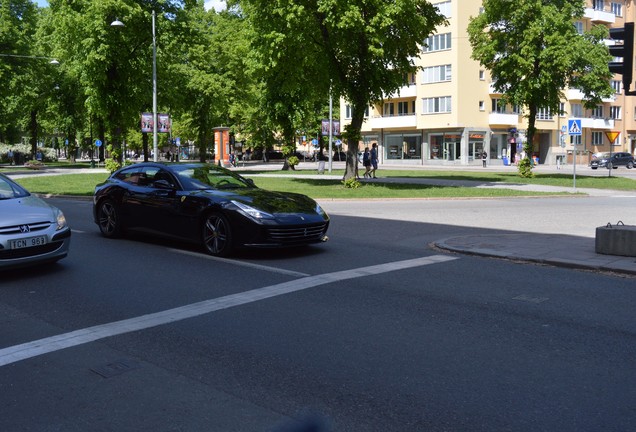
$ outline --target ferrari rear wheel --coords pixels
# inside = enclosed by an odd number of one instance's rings
[[[203,244],[206,250],[210,255],[222,257],[228,256],[231,252],[233,248],[231,228],[229,223],[225,216],[219,213],[211,213],[206,215],[203,222],[202,235]]]
[[[122,235],[122,230],[120,213],[118,208],[114,201],[110,199],[107,199],[100,202],[97,213],[98,224],[102,235],[108,238],[116,238]]]

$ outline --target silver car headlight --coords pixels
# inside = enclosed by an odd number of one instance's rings
[[[258,220],[267,219],[274,219],[274,216],[271,214],[255,208],[234,200],[230,201],[235,205],[245,214],[250,217]]]
[[[67,223],[64,215],[62,211],[58,209],[56,209],[55,213],[57,226],[56,229],[58,231],[63,229],[67,227]]]

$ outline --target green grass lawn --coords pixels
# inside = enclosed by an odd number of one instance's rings
[[[298,170],[294,171],[270,170],[239,170],[236,171],[246,176],[252,176],[257,186],[267,189],[302,193],[315,198],[326,199],[330,198],[351,199],[424,198],[501,197],[551,195],[555,194],[511,190],[504,188],[491,188],[461,187],[382,183],[382,178],[422,178],[472,181],[483,184],[499,183],[549,185],[569,188],[573,186],[572,174],[540,173],[529,179],[520,177],[516,170],[507,172],[504,168],[501,172],[460,171],[456,170],[400,170],[380,169],[377,174],[381,177],[372,183],[362,183],[361,187],[356,189],[345,188],[340,181],[328,178],[295,178],[294,175],[316,175],[316,170]],[[94,186],[109,177],[107,173],[91,173],[48,176],[34,176],[17,180],[32,192],[41,194],[90,196],[93,192]],[[622,177],[597,175],[593,176],[577,175],[576,182],[577,188],[590,188],[632,191],[636,190],[636,180]],[[47,164],[47,168],[89,168],[88,163],[57,163]],[[25,168],[3,167],[0,172],[23,171]],[[344,174],[343,170],[333,170],[331,174],[340,177]],[[267,178],[256,174],[268,174]]]
[[[312,179],[294,178],[286,175],[271,177],[254,177],[255,184],[260,187],[271,190],[296,192],[305,194],[313,198],[328,199],[376,199],[399,198],[457,198],[480,197],[505,197],[547,195],[533,192],[516,191],[503,188],[499,189],[484,189],[469,187],[452,187],[400,184],[367,183],[356,189],[345,188],[340,180],[326,179]],[[58,195],[68,195],[91,196],[95,185],[105,180],[108,175],[102,172],[94,174],[75,174],[48,176],[34,176],[15,180],[34,193]]]

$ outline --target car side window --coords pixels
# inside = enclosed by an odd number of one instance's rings
[[[131,184],[137,185],[141,176],[139,170],[134,167],[129,169],[123,170],[116,174],[115,178],[123,182]]]
[[[146,185],[154,188],[154,183],[161,180],[167,181],[171,185],[175,186],[175,182],[172,176],[168,171],[153,167],[148,167],[143,170],[142,173],[145,177]]]

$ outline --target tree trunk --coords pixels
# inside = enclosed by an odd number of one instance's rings
[[[345,172],[343,179],[358,178],[358,160],[359,142],[361,138],[361,129],[364,118],[364,114],[366,107],[366,102],[362,101],[352,106],[352,120],[346,132],[347,138],[347,156]]]

